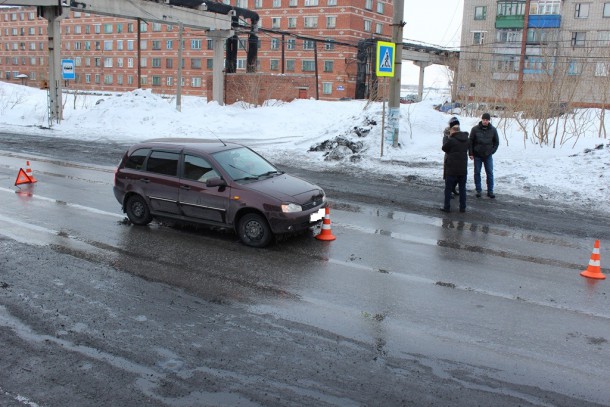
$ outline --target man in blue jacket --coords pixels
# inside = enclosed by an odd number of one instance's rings
[[[489,113],[484,113],[481,120],[478,125],[474,126],[471,130],[469,137],[470,146],[469,151],[469,158],[474,161],[474,178],[477,198],[481,197],[482,190],[481,177],[481,167],[485,168],[487,188],[487,196],[492,199],[495,198],[494,189],[493,162],[493,154],[497,151],[499,144],[499,139],[497,130],[490,122],[491,117]]]

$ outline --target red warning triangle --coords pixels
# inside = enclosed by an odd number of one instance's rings
[[[32,183],[33,182],[32,180],[21,167],[15,182],[15,186],[22,184]]]

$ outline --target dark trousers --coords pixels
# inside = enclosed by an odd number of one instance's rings
[[[456,184],[459,186],[459,205],[460,209],[466,209],[466,184],[467,176],[466,175],[462,176],[445,176],[444,205],[444,209],[450,209],[450,203],[452,195],[452,192]]]

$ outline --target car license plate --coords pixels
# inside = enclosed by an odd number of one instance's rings
[[[318,211],[311,214],[310,215],[310,222],[315,222],[320,220],[324,218],[325,214],[325,208],[320,208]]]

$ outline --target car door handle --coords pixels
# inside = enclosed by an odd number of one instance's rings
[[[145,183],[149,183],[150,181],[150,179],[146,178],[141,178],[140,181]]]
[[[190,186],[186,185],[181,185],[180,188],[186,190],[190,190],[191,188]]]

